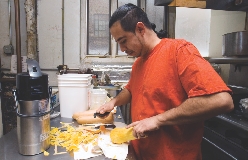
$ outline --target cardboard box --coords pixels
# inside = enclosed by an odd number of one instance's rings
[[[192,0],[172,0],[174,1],[170,3],[169,6],[185,7],[201,8],[206,8],[206,1]]]
[[[54,108],[58,107],[60,104],[59,97],[59,93],[58,89],[52,89],[51,102],[51,109],[53,107]]]

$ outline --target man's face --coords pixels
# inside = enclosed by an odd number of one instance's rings
[[[143,46],[141,38],[138,37],[137,33],[135,34],[132,32],[127,32],[123,30],[119,21],[118,21],[114,23],[110,29],[110,32],[113,37],[115,40],[120,46],[121,51],[124,52],[129,55],[129,56],[140,57],[142,52]]]

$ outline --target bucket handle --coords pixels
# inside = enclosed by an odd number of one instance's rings
[[[18,107],[18,102],[16,92],[16,88],[14,88],[13,90],[12,88],[13,97],[14,95],[15,104],[15,108],[12,110],[16,110]]]
[[[53,106],[51,107],[50,107],[50,111],[49,112],[45,112],[44,115],[46,114],[54,111],[54,106],[52,104],[52,98],[51,100],[52,94],[52,88],[53,87],[49,86],[49,92],[50,106]],[[15,103],[15,108],[12,110],[16,110],[18,113],[17,107],[18,109],[18,103],[16,91],[17,92],[16,88],[15,87],[12,91],[14,97]]]
[[[54,110],[54,106],[52,104],[52,88],[53,87],[49,86],[49,94],[50,104],[51,108],[50,106],[50,111],[52,114]]]
[[[47,112],[42,113],[34,115],[26,115],[20,114],[19,110],[18,109],[17,107],[16,110],[17,116],[22,117],[39,117],[44,116],[52,112],[51,111],[51,110]]]

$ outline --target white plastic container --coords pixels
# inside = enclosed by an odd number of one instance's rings
[[[86,86],[91,85],[91,84],[90,80],[89,82],[82,83],[78,82],[58,82],[58,85],[63,85],[74,86],[77,85],[84,86],[88,85]]]
[[[91,85],[91,75],[81,74],[64,74],[62,75],[58,75],[58,87],[59,93],[60,107],[61,117],[70,118],[72,118],[72,115],[76,112],[81,112],[85,111],[89,109],[89,92]],[[76,75],[81,75],[79,76]]]
[[[88,78],[92,76],[92,74],[65,74],[61,75],[58,75],[58,77],[70,77],[73,78],[71,77],[84,78]]]
[[[90,109],[94,109],[98,108],[102,105],[106,103],[107,97],[107,91],[104,89],[90,89],[90,104],[89,102]]]
[[[68,76],[58,75],[58,79],[57,77],[58,82],[72,82],[85,83],[90,82],[92,78],[91,76],[87,77],[72,77]]]
[[[90,86],[88,85],[83,86],[75,85],[65,86],[67,85],[58,85],[59,91],[60,107],[61,117],[70,118],[72,118],[73,113],[77,112],[81,112],[85,111],[89,109],[88,102],[89,96],[88,92],[89,93]]]

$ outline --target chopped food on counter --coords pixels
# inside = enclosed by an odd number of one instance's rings
[[[61,154],[73,151],[74,152],[79,150],[79,145],[83,146],[86,149],[87,149],[84,145],[91,143],[94,146],[98,145],[97,144],[97,140],[99,133],[104,132],[105,132],[105,127],[101,125],[99,129],[95,129],[88,127],[83,126],[75,127],[71,126],[71,124],[69,123],[65,123],[61,122],[62,126],[58,128],[57,127],[53,128],[52,129],[50,132],[50,143],[55,146],[55,154]],[[60,146],[66,149],[67,152],[59,153],[57,151],[57,146]]]
[[[68,153],[76,159],[86,159],[98,156],[103,155],[108,158],[115,159],[126,159],[128,152],[128,143],[119,144],[115,144],[111,142],[110,134],[112,129],[107,129],[109,124],[88,124],[75,126],[73,123],[68,123],[60,122],[62,127],[52,127],[50,134],[50,143],[55,146],[53,155],[68,154]],[[44,156],[49,156],[49,153],[46,151],[44,151]],[[122,123],[117,123],[116,121],[116,125],[122,125]],[[62,152],[61,150],[62,147]]]
[[[49,156],[49,152],[45,151],[44,152],[44,156]]]

